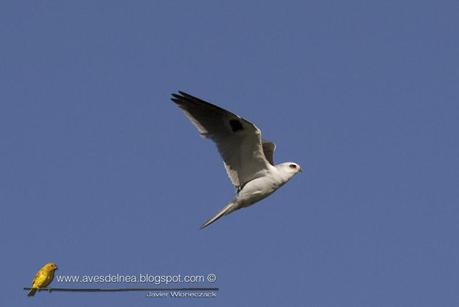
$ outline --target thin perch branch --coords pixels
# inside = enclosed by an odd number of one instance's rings
[[[67,292],[117,292],[140,291],[219,291],[219,288],[38,288],[37,291],[45,291],[52,292],[56,291]],[[28,291],[32,289],[31,288],[24,287],[23,289]]]

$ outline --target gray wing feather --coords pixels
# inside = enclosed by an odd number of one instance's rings
[[[274,166],[274,161],[273,157],[276,146],[275,144],[270,141],[266,140],[263,140],[262,142],[262,146],[264,154],[267,160],[270,164]]]

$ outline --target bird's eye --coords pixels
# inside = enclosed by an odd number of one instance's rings
[[[293,169],[296,169],[297,167],[298,166],[294,164],[290,164],[289,167]]]

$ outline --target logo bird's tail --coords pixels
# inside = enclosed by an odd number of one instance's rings
[[[34,296],[37,290],[37,288],[34,288],[30,289],[30,290],[27,295],[30,296]]]

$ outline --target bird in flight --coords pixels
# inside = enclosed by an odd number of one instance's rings
[[[50,262],[50,263],[45,264],[36,274],[32,282],[32,287],[29,292],[27,296],[33,296],[38,289],[39,288],[43,288],[49,285],[53,279],[54,277],[54,271],[57,270],[57,265],[54,263]]]
[[[281,163],[274,166],[273,156],[276,145],[268,140],[262,139],[260,130],[251,122],[231,112],[181,91],[173,94],[171,100],[178,105],[203,137],[208,138],[214,141],[223,160],[227,173],[237,192],[234,198],[223,208],[202,225],[201,229],[205,228],[222,217],[239,209],[247,207],[265,198],[270,195],[282,186],[301,170],[299,164],[292,162]]]

